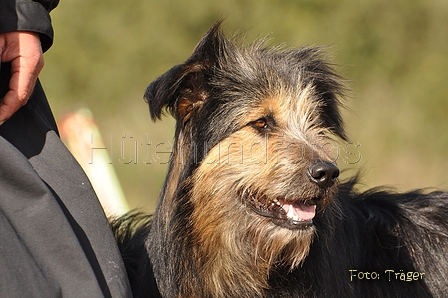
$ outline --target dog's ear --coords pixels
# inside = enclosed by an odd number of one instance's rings
[[[227,42],[222,33],[220,26],[223,21],[218,21],[210,29],[206,35],[201,40],[195,48],[192,54],[185,63],[175,66],[158,78],[148,86],[144,97],[149,105],[151,117],[154,121],[162,117],[164,109],[168,110],[177,120],[185,123],[209,96],[209,90],[208,81],[215,67],[219,60],[219,55],[222,55]]]

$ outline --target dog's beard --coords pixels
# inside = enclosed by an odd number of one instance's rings
[[[291,270],[299,265],[304,260],[307,255],[314,236],[315,230],[314,226],[310,225],[302,229],[291,229],[279,226],[264,218],[258,218],[252,221],[247,230],[248,236],[254,244],[254,254],[255,260],[261,260],[265,261],[266,270],[269,272],[277,267],[283,268],[287,267]]]
[[[264,215],[262,211],[254,212],[253,205],[247,203],[248,197],[224,186],[224,182],[217,180],[207,180],[216,181],[213,192],[198,181],[195,177],[196,181],[192,188],[190,197],[194,206],[192,216],[193,227],[197,229],[196,235],[201,238],[202,243],[213,242],[221,247],[210,248],[214,250],[230,251],[237,255],[244,256],[251,259],[246,260],[261,269],[267,274],[275,267],[287,267],[292,269],[300,264],[308,253],[315,232],[315,228],[312,222],[316,208],[313,204],[306,205],[302,203],[285,203],[280,199],[276,205],[277,211],[269,210]]]
[[[228,189],[218,188],[211,192],[202,184],[196,182],[191,190],[190,198],[194,206],[191,216],[192,238],[195,247],[193,253],[198,258],[197,271],[202,274],[204,288],[208,288],[207,292],[216,293],[231,293],[233,288],[244,289],[248,292],[257,293],[261,297],[262,290],[269,288],[268,281],[270,274],[275,270],[285,268],[291,270],[301,264],[307,255],[315,233],[315,228],[312,224],[306,227],[292,229],[275,224],[272,219],[258,214],[249,209],[237,196],[235,192]]]

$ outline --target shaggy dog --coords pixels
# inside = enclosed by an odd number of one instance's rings
[[[175,141],[168,171],[155,214],[150,216],[140,214],[128,215],[114,221],[113,226],[124,258],[135,297],[205,297],[445,297],[448,286],[448,194],[415,192],[400,194],[376,189],[363,193],[355,192],[356,178],[344,183],[338,181],[339,170],[334,162],[333,145],[336,139],[346,140],[339,108],[344,91],[340,78],[323,58],[321,48],[303,48],[295,50],[267,47],[260,40],[244,47],[234,39],[229,40],[224,37],[218,21],[198,44],[187,61],[172,68],[148,86],[145,96],[153,120],[160,119],[166,109],[176,120]]]

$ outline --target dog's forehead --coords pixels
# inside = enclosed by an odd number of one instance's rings
[[[311,55],[304,50],[285,52],[277,51],[273,49],[255,48],[236,49],[222,59],[212,73],[211,84],[217,98],[239,109],[256,109],[268,113],[290,112],[300,114],[303,105],[314,104],[324,98],[317,98],[313,91],[321,87],[321,83],[328,74],[318,73],[323,62],[319,60],[312,62],[310,57],[300,57],[300,53],[304,52]],[[324,90],[324,92],[331,92],[334,90]],[[313,67],[314,63],[319,64]]]
[[[220,91],[219,99],[223,104],[224,109],[233,111],[230,113],[226,113],[226,115],[233,115],[235,120],[240,124],[236,126],[243,126],[249,122],[254,121],[261,118],[268,117],[275,119],[277,125],[285,127],[298,122],[302,119],[306,119],[311,113],[315,114],[319,112],[319,106],[323,104],[315,93],[312,85],[304,86],[300,83],[300,78],[296,79],[298,83],[293,86],[287,86],[278,76],[270,82],[265,81],[264,85],[247,81],[247,83],[236,83],[231,87],[227,87],[227,91]],[[234,90],[227,92],[233,87]],[[221,116],[226,116],[222,113]]]

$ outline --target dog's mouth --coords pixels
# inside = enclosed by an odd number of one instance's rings
[[[320,199],[318,197],[314,198],[290,201],[283,198],[276,198],[270,201],[265,198],[257,199],[254,195],[249,195],[247,198],[248,207],[258,215],[271,219],[273,223],[281,227],[292,229],[306,229],[313,226],[313,219],[316,214],[317,203]]]

